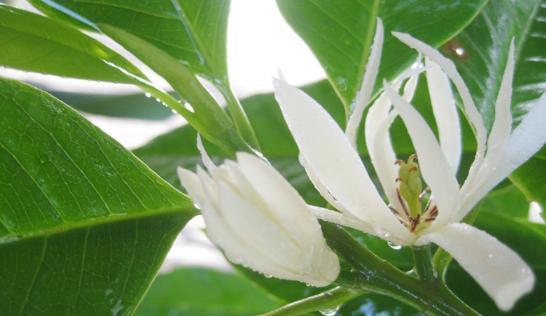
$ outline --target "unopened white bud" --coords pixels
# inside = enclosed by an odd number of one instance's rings
[[[339,273],[339,262],[337,257],[327,245],[317,219],[312,214],[308,206],[294,188],[267,162],[255,156],[245,153],[238,153],[236,162],[227,160],[222,166],[209,166],[208,172],[198,167],[197,174],[182,168],[178,168],[178,174],[183,185],[202,211],[207,228],[207,233],[213,243],[222,249],[229,260],[241,264],[262,274],[284,279],[301,281],[314,286],[325,286],[334,281]]]

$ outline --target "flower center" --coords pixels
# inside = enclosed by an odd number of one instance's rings
[[[432,221],[437,217],[438,211],[436,205],[430,200],[430,190],[424,188],[415,153],[409,157],[407,161],[399,160],[396,163],[400,166],[397,180],[398,186],[396,191],[399,204],[398,208],[390,205],[391,211],[396,215],[400,222],[412,232],[416,233],[429,226]]]

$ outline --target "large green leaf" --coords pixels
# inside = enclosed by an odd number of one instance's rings
[[[111,37],[126,47],[150,67],[162,75],[182,98],[185,104],[177,103],[176,110],[185,117],[190,124],[205,137],[227,151],[235,149],[244,149],[245,145],[234,124],[221,107],[211,95],[201,84],[195,75],[185,66],[168,54],[141,38],[116,27],[100,23],[101,28]]]
[[[89,113],[115,117],[134,118],[149,120],[156,120],[168,118],[172,115],[172,111],[164,106],[159,106],[158,101],[153,98],[149,97],[142,93],[122,94],[96,94],[50,91],[50,93],[64,102],[76,109]]]
[[[135,1],[127,0],[84,1],[72,0],[30,0],[36,7],[52,17],[64,19],[72,22],[79,26],[83,25],[96,30],[101,29],[96,24],[100,23],[114,26],[146,40],[165,51],[197,72],[211,79],[227,80],[226,53],[226,39],[227,21],[230,0],[194,0],[190,1],[176,0]]]
[[[544,211],[546,204],[546,160],[539,158],[532,158],[516,170],[510,177],[510,178],[515,185],[519,187],[522,192],[524,192],[529,201],[533,201],[539,203]]]
[[[39,15],[0,4],[0,42],[3,46],[0,50],[0,65],[28,71],[85,79],[128,83],[132,83],[136,80],[132,76],[143,78],[142,73],[120,55],[93,39],[73,28]]]
[[[475,16],[487,1],[485,0],[468,1],[460,0],[451,0],[448,4],[443,1],[429,0],[400,1],[396,0],[339,0],[335,1],[323,0],[276,0],[282,13],[287,21],[309,46],[322,65],[335,89],[348,109],[351,104],[361,83],[374,33],[376,17],[383,19],[385,30],[385,41],[378,83],[384,78],[392,78],[411,63],[416,57],[408,50],[404,50],[402,44],[389,33],[393,31],[408,32],[435,46],[441,45],[466,26]]]
[[[15,81],[0,79],[0,130],[0,285],[0,315],[128,315],[132,313],[155,275],[165,255],[178,232],[194,214],[190,200],[164,181],[120,145],[60,101],[41,91]]]
[[[510,41],[514,38],[516,46],[516,55],[517,61],[514,85],[512,109],[517,113],[526,111],[546,89],[544,83],[546,79],[546,24],[542,20],[546,12],[546,1],[540,0],[519,1],[515,3],[509,0],[490,1],[481,13],[467,29],[454,39],[444,52],[451,56],[469,88],[474,99],[488,126],[492,123],[494,112],[494,107],[507,58]],[[463,54],[458,55],[453,52],[458,48],[464,50]]]
[[[185,315],[198,316],[235,316],[256,315],[274,309],[282,303],[247,279],[236,273],[218,271],[205,268],[191,267],[184,267],[159,276],[144,299],[136,314],[138,316],[181,316]]]

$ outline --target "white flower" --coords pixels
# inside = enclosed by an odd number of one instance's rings
[[[230,261],[243,265],[266,275],[284,279],[301,281],[314,286],[325,286],[336,280],[340,268],[338,258],[327,245],[318,222],[302,198],[278,172],[264,160],[247,153],[237,153],[237,161],[226,160],[221,166],[215,166],[204,150],[199,140],[198,145],[208,173],[198,166],[196,173],[179,167],[178,172],[181,182],[202,212],[207,228],[207,233],[212,242],[221,248]]]
[[[393,34],[426,57],[426,72],[434,115],[438,126],[439,142],[425,120],[409,103],[413,94],[419,69],[414,72],[404,89],[404,98],[397,94],[399,80],[394,88],[385,82],[385,92],[374,102],[366,118],[365,131],[367,149],[388,203],[384,201],[374,185],[355,148],[356,130],[362,114],[371,94],[375,75],[367,76],[357,100],[345,134],[324,109],[305,93],[281,80],[275,80],[275,94],[289,128],[300,150],[300,160],[313,184],[326,200],[340,212],[314,207],[315,215],[322,219],[362,230],[398,244],[418,246],[433,243],[448,251],[494,300],[499,308],[508,311],[523,294],[530,292],[534,284],[534,275],[526,263],[513,251],[492,236],[472,226],[460,222],[479,200],[497,184],[542,147],[546,139],[546,125],[542,122],[546,116],[546,96],[542,97],[513,132],[510,107],[514,64],[514,49],[512,45],[496,105],[495,121],[488,138],[481,117],[474,104],[467,88],[452,62],[434,49],[406,34]],[[453,82],[463,100],[465,112],[476,134],[478,147],[475,160],[465,182],[460,187],[455,176],[461,153],[461,137],[457,111],[449,80]],[[398,114],[404,121],[419,159],[419,166],[410,158],[407,162],[397,161],[389,136],[390,125]],[[379,20],[377,30],[370,60],[367,68],[376,73],[379,59],[377,52],[382,41],[382,28]],[[420,172],[428,188],[422,191]]]

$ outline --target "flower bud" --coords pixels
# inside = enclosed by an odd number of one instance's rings
[[[296,280],[315,286],[325,286],[334,281],[339,273],[339,262],[337,257],[327,245],[318,222],[303,199],[279,173],[265,161],[255,156],[245,153],[238,153],[236,162],[227,160],[222,166],[214,166],[207,157],[203,158],[207,162],[208,173],[198,166],[197,174],[179,167],[178,172],[181,182],[202,212],[207,228],[207,233],[212,242],[222,249],[228,259],[234,263],[240,264],[268,276],[273,276],[281,279]]]

